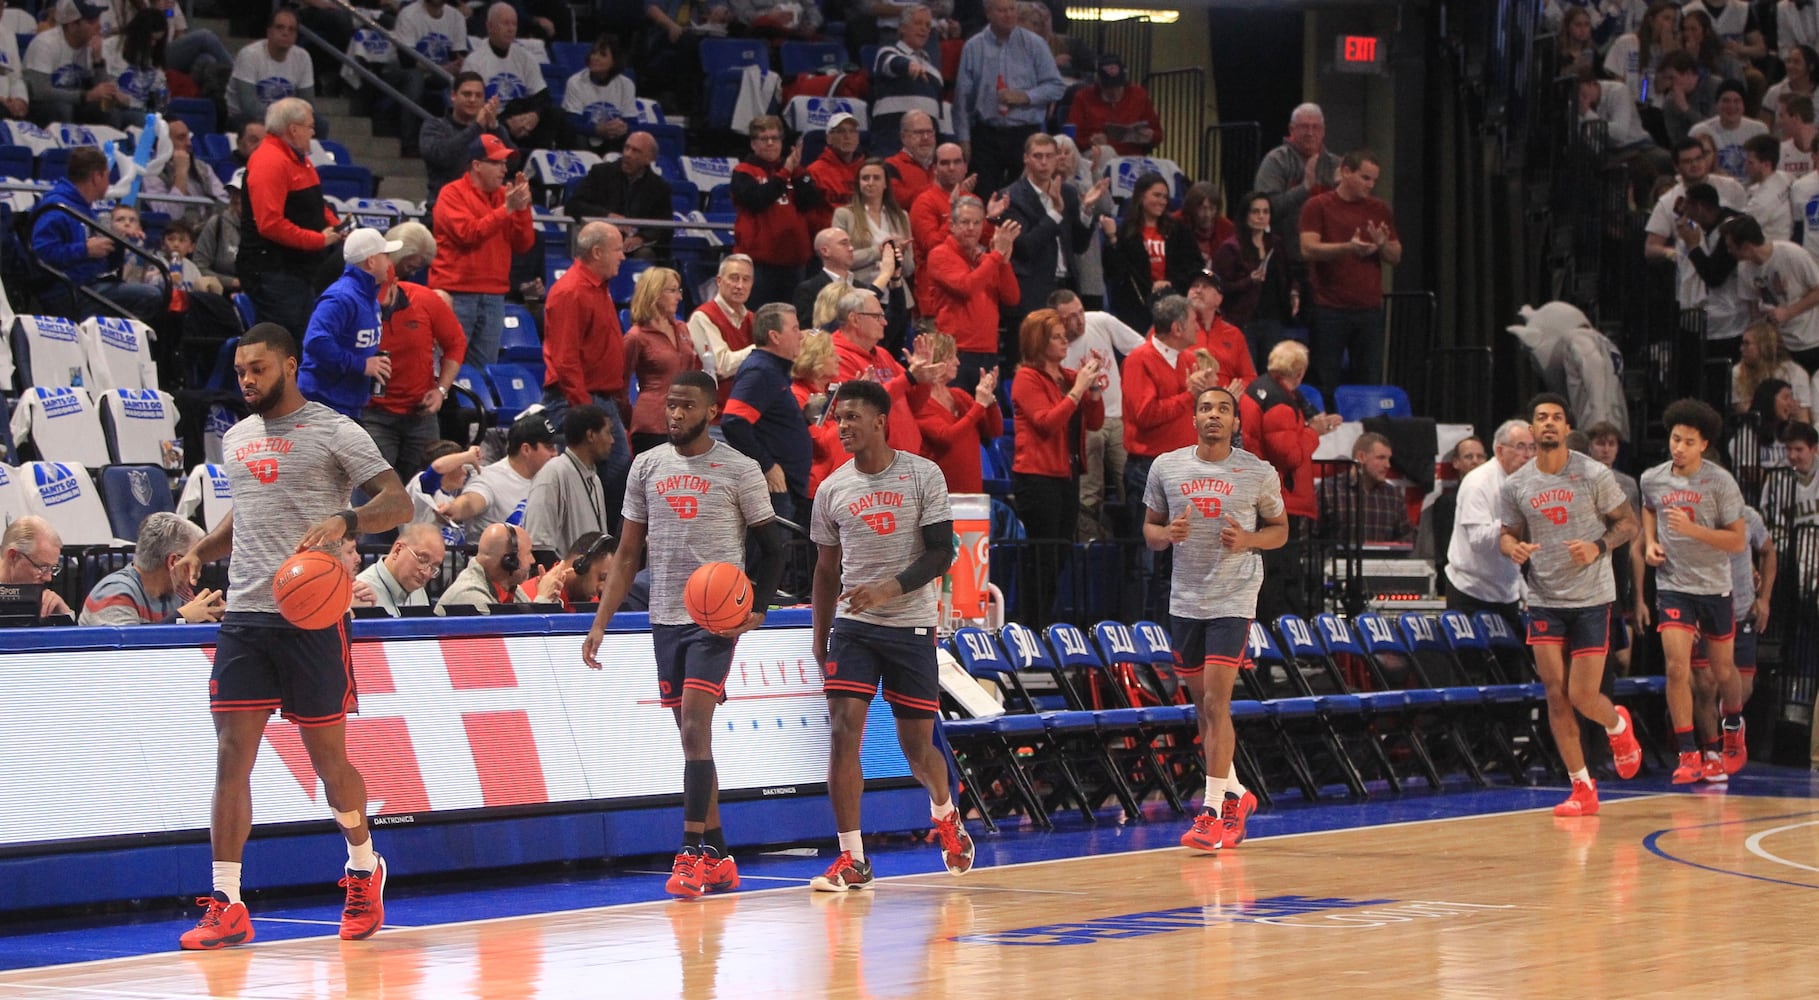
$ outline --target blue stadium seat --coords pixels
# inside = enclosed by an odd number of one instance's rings
[[[188,124],[193,136],[208,133],[217,133],[220,128],[217,109],[214,103],[208,99],[175,97],[169,101],[165,111],[166,117],[181,120]]]
[[[1304,382],[1298,390],[1317,413],[1327,412],[1324,398],[1318,389],[1312,385]]]
[[[54,182],[64,178],[67,173],[67,166],[70,150],[63,148],[46,149],[39,154],[37,162],[37,180]]]
[[[215,132],[195,133],[192,138],[192,146],[202,159],[213,164],[224,160],[232,161],[233,141],[226,135]]]
[[[326,196],[345,199],[374,197],[376,182],[371,170],[363,166],[334,164],[317,168],[323,192]]]
[[[813,74],[840,70],[846,59],[845,47],[839,43],[827,42],[787,41],[781,44],[780,53],[781,73],[788,79],[804,74]]]
[[[741,88],[744,68],[750,66],[769,67],[769,47],[761,40],[725,39],[705,39],[700,46],[701,64],[707,69],[708,101],[708,124],[710,128],[727,129],[731,127],[733,110]]]
[[[232,296],[233,305],[244,329],[250,329],[257,321],[255,308],[249,295],[240,291]]]
[[[609,290],[615,303],[630,303],[638,276],[653,266],[652,262],[645,260],[626,260],[609,283]]]
[[[543,358],[542,345],[538,327],[533,316],[524,306],[507,302],[504,307],[499,360],[509,363],[541,363]]]
[[[715,216],[724,216],[729,217],[724,221],[731,221],[736,215],[736,208],[731,196],[731,183],[716,186],[708,191],[705,212],[709,221],[719,221]]]
[[[117,539],[134,540],[141,524],[151,513],[175,511],[174,502],[167,474],[163,469],[148,465],[111,465],[101,468],[99,485],[102,502],[107,514],[111,532]]]
[[[981,442],[980,446],[983,477],[983,488],[986,493],[995,496],[1009,495],[1012,491],[1009,469],[1000,464],[997,453],[986,442]]]
[[[0,146],[0,176],[21,180],[31,180],[33,173],[33,162],[30,150],[21,146]]]
[[[700,196],[698,188],[691,182],[681,179],[668,179],[671,190],[671,212],[684,213],[697,211],[700,207]]]
[[[527,408],[542,401],[542,376],[525,365],[504,363],[487,366],[486,373],[494,388],[499,404],[497,419],[501,425],[508,424]]]
[[[571,75],[587,68],[588,57],[592,49],[592,44],[587,42],[557,42],[548,43],[548,51],[552,64],[563,71],[565,75]]]
[[[337,141],[328,139],[317,139],[323,149],[333,157],[333,166],[350,166],[355,165],[356,161],[351,152],[345,145]]]
[[[1407,393],[1399,387],[1390,385],[1342,385],[1335,388],[1334,407],[1344,420],[1353,421],[1375,416],[1406,417],[1414,416]]]
[[[464,363],[460,368],[454,384],[474,394],[479,400],[486,414],[493,414],[498,408],[497,396],[489,379],[482,370],[470,364]]]
[[[674,123],[660,123],[640,122],[631,127],[633,131],[642,131],[650,134],[657,140],[660,157],[678,161],[686,152],[686,134],[682,126]]]

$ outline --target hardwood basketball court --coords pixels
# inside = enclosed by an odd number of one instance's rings
[[[1277,835],[1261,814],[1256,835],[1238,850],[1209,858],[1168,846],[1180,825],[1166,820],[1073,836],[1085,856],[1014,862],[1068,844],[1068,835],[981,837],[980,867],[961,880],[942,873],[883,878],[872,892],[813,894],[802,884],[826,859],[752,857],[742,892],[690,902],[658,901],[421,926],[430,906],[405,894],[388,901],[392,925],[369,942],[345,943],[331,936],[276,940],[281,931],[333,932],[254,907],[260,942],[220,953],[174,952],[177,923],[146,929],[151,954],[0,973],[0,997],[161,998],[175,997],[316,998],[587,997],[1178,996],[1184,991],[1301,997],[1338,989],[1405,996],[1814,996],[1819,980],[1809,956],[1819,877],[1819,806],[1801,795],[1802,776],[1782,771],[1783,794],[1624,793],[1609,788],[1601,816],[1561,821],[1544,808]],[[928,866],[930,851],[895,848],[873,857],[880,872]],[[1557,792],[1505,789],[1473,794],[1532,802],[1552,801]],[[627,870],[594,881],[649,889],[661,879]]]

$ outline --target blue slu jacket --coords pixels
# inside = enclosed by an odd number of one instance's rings
[[[382,328],[377,279],[357,267],[351,266],[316,301],[302,344],[303,357],[298,372],[298,386],[305,396],[355,420],[371,396],[371,382],[365,371],[365,362],[379,350]]]
[[[45,212],[35,221],[31,236],[32,250],[43,263],[63,271],[80,286],[90,285],[109,272],[118,270],[119,262],[113,255],[100,259],[90,259],[87,252],[87,241],[91,232],[63,213]],[[40,207],[54,203],[66,204],[83,216],[92,219],[96,218],[90,205],[67,178],[58,181],[44,198]]]

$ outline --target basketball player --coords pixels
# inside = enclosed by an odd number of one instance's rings
[[[811,880],[813,890],[835,892],[867,888],[874,879],[861,839],[862,743],[871,700],[881,685],[896,722],[898,741],[915,777],[930,794],[931,818],[948,871],[957,876],[971,870],[975,849],[951,797],[947,759],[934,737],[939,694],[937,655],[938,579],[951,565],[956,551],[945,476],[932,461],[887,445],[887,428],[892,402],[888,392],[876,381],[854,380],[843,383],[834,397],[832,413],[844,450],[854,457],[823,481],[815,497],[809,535],[819,548],[813,584],[813,655],[823,671],[832,728],[827,787],[835,816],[840,854],[827,871]]]
[[[775,518],[764,476],[757,463],[706,433],[718,410],[716,382],[702,371],[681,372],[669,385],[665,401],[669,441],[634,458],[624,500],[622,533],[596,616],[583,645],[582,658],[592,670],[602,668],[597,656],[607,623],[625,598],[648,547],[650,554],[649,610],[661,706],[671,709],[679,729],[684,761],[684,836],[665,890],[685,899],[735,889],[740,882],[736,864],[727,851],[719,817],[717,775],[712,750],[713,715],[723,696],[737,637],[762,624],[773,601],[783,566],[784,531]],[[742,625],[716,634],[696,625],[684,607],[683,592],[689,577],[705,562],[744,563],[748,530],[757,542],[756,564],[748,567],[754,585],[752,610]]]
[[[1501,552],[1516,564],[1528,567],[1529,601],[1528,642],[1546,693],[1550,726],[1573,783],[1569,798],[1553,808],[1557,816],[1591,816],[1599,811],[1596,785],[1586,765],[1575,711],[1606,728],[1618,777],[1628,780],[1640,769],[1641,752],[1627,709],[1613,705],[1600,689],[1609,644],[1616,583],[1610,565],[1610,552],[1636,537],[1637,519],[1609,467],[1566,447],[1570,429],[1565,398],[1545,392],[1530,401],[1531,429],[1538,455],[1508,476],[1501,488]]]
[[[238,384],[251,414],[223,435],[222,449],[235,501],[234,512],[174,564],[173,577],[193,588],[203,565],[231,555],[225,617],[220,626],[208,693],[217,737],[217,767],[211,819],[212,894],[198,901],[208,909],[196,927],[180,936],[183,949],[212,949],[249,942],[255,933],[241,896],[242,853],[252,821],[250,774],[271,712],[277,711],[296,726],[349,848],[340,938],[362,940],[382,927],[386,867],[369,837],[366,784],[347,757],[345,719],[358,705],[345,622],[320,630],[302,631],[281,618],[272,594],[272,579],[288,556],[311,549],[337,550],[344,537],[387,531],[409,520],[412,507],[401,482],[361,425],[301,395],[297,383],[299,347],[289,332],[275,323],[259,323],[241,337],[233,360]],[[372,499],[357,509],[346,509],[355,485]]]
[[[1263,575],[1260,551],[1277,549],[1287,541],[1288,529],[1279,476],[1271,464],[1231,444],[1239,431],[1238,402],[1232,391],[1211,386],[1196,394],[1194,418],[1199,443],[1164,453],[1153,462],[1146,485],[1144,539],[1151,551],[1173,550],[1170,602],[1171,636],[1180,675],[1196,705],[1207,778],[1203,810],[1181,839],[1182,845],[1205,853],[1238,846],[1245,838],[1247,818],[1256,809],[1256,797],[1241,784],[1232,766],[1236,737],[1230,715],[1231,693],[1244,655]]]
[[[1733,641],[1733,660],[1739,676],[1740,705],[1748,706],[1757,668],[1758,633],[1768,622],[1770,596],[1779,567],[1774,543],[1759,512],[1747,505],[1743,509],[1746,538],[1746,550],[1730,555],[1731,603],[1736,629]],[[1703,782],[1721,784],[1729,783],[1722,755],[1722,729],[1719,719],[1719,696],[1703,641],[1696,644],[1692,655],[1695,735],[1702,751]],[[1761,595],[1757,591],[1757,575],[1761,580]]]
[[[1691,663],[1695,639],[1703,637],[1722,712],[1722,762],[1726,774],[1735,774],[1747,761],[1743,728],[1741,682],[1734,663],[1735,621],[1731,604],[1730,556],[1748,546],[1740,489],[1728,472],[1702,457],[1723,426],[1719,414],[1703,401],[1684,399],[1668,405],[1662,421],[1669,434],[1670,461],[1645,471],[1640,481],[1644,506],[1642,529],[1645,562],[1657,570],[1658,625],[1668,675],[1667,700],[1680,760],[1671,780],[1678,785],[1702,780],[1703,768],[1694,733]]]

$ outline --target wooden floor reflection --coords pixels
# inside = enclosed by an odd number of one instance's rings
[[[1218,858],[1164,850],[979,870],[963,879],[929,875],[884,881],[872,892],[832,897],[792,886],[685,903],[664,902],[383,932],[372,941],[287,940],[214,954],[168,954],[0,974],[0,997],[147,998],[211,996],[286,1000],[613,997],[1045,997],[1307,996],[1338,991],[1407,997],[1701,996],[1810,997],[1819,992],[1811,945],[1819,888],[1819,811],[1809,799],[1668,795],[1607,802],[1601,817],[1569,821],[1534,812],[1260,839]]]

